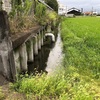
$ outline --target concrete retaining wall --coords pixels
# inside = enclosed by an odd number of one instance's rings
[[[43,44],[44,40],[45,32],[47,28],[47,26],[37,26],[33,28],[33,29],[26,33],[22,33],[18,35],[15,35],[10,37],[10,31],[8,19],[7,13],[4,11],[0,11],[0,74],[1,74],[9,80],[16,80],[16,75],[20,73],[21,72],[25,72],[29,69],[28,68],[27,62],[34,62],[34,56],[37,55],[39,50],[41,50],[41,46],[42,47],[44,43]],[[49,32],[50,30],[50,25],[49,27]]]
[[[16,70],[15,66],[14,59],[13,51],[12,44],[9,34],[10,34],[10,30],[9,25],[7,13],[4,11],[0,11],[0,73],[8,79],[11,80],[13,80],[11,79],[15,80]]]

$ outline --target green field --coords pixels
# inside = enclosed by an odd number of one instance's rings
[[[67,74],[69,73],[70,75],[73,74],[76,78],[76,80],[83,80],[82,86],[89,94],[90,97],[91,95],[90,91],[94,90],[94,95],[100,95],[100,18],[92,17],[82,17],[78,18],[64,18],[62,23],[61,25],[61,29],[64,51],[65,56],[64,61],[64,65],[66,69],[67,66],[67,70],[69,70]],[[82,98],[77,100],[81,100],[93,100],[93,98],[89,99],[84,98],[84,99],[83,99]],[[85,88],[85,84],[88,84],[89,87]],[[100,96],[97,100],[99,99],[100,100]],[[70,73],[71,71],[72,69],[72,73]],[[90,89],[87,89],[88,88]],[[83,93],[84,95],[84,92]]]
[[[16,83],[12,84],[11,87],[12,88],[21,94],[25,96],[25,100],[100,100],[100,26],[99,21],[100,23],[100,18],[92,17],[82,17],[78,18],[63,18],[61,24],[61,35],[63,43],[63,52],[65,56],[64,57],[63,63],[58,72],[56,72],[56,74],[49,76],[44,74],[40,75],[38,74],[35,76],[28,76],[26,73],[26,76],[19,78]]]
[[[64,45],[64,50],[66,57],[65,56],[66,61],[65,59],[66,66],[74,66],[78,68],[78,67],[83,70],[83,69],[87,69],[87,68],[91,69],[92,72],[95,78],[100,78],[100,18],[92,17],[84,17],[80,18],[70,18],[64,19],[64,21],[62,23],[62,37]]]

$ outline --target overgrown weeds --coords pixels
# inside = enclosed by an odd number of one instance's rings
[[[35,24],[36,26],[36,19],[34,15],[34,9],[33,4],[34,6],[34,1],[35,0],[31,1],[26,0],[23,5],[22,2],[19,2],[19,3],[16,1],[12,1],[12,10],[9,15],[9,20],[10,24],[11,32],[14,33],[22,32],[26,30],[30,30],[28,29],[34,27]]]
[[[11,30],[12,33],[24,32],[22,31],[28,30],[36,25],[46,25],[47,23],[51,23],[51,21],[55,23],[53,23],[54,27],[56,22],[55,21],[57,18],[57,14],[53,11],[48,11],[48,8],[44,5],[36,0],[37,1],[31,0],[33,1],[25,0],[26,1],[22,3],[21,1],[18,5],[18,2],[16,1],[12,1],[12,10],[9,15],[9,18]]]
[[[30,76],[24,77],[19,80],[14,84],[11,85],[12,88],[16,90],[16,91],[20,93],[24,93],[26,96],[27,100],[39,100],[51,100],[49,99],[58,100],[92,100],[94,98],[98,98],[95,100],[99,100],[99,92],[98,87],[99,87],[95,82],[93,79],[92,81],[90,77],[85,78],[87,77],[82,76],[77,72],[80,71],[76,68],[72,66],[69,67],[71,68],[59,68],[62,70],[60,71],[54,75],[49,76],[45,74],[40,75],[40,74],[35,75],[37,76]],[[97,92],[98,94],[96,94]]]
[[[16,17],[12,19],[10,19],[10,26],[12,34],[18,33],[19,32],[23,32],[29,30],[29,29],[35,27],[33,26],[37,25],[36,20],[34,16],[33,17],[31,16],[19,16],[21,17]]]

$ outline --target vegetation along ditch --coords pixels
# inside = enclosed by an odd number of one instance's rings
[[[20,78],[13,84],[11,84],[12,91],[15,91],[24,97],[25,98],[20,100],[25,100],[71,100],[100,100],[100,28],[100,24],[98,23],[100,20],[100,18],[94,17],[77,17],[75,18],[63,18],[61,24],[61,37],[63,44],[63,52],[64,56],[62,64],[59,68],[61,69],[57,71],[57,72],[50,75],[48,75],[44,73],[41,75],[42,74],[37,74],[34,76],[30,75],[29,77],[27,74],[23,77],[24,76],[19,76],[22,78]],[[56,67],[54,66],[52,65],[52,67]]]

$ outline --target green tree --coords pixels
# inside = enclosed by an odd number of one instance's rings
[[[50,0],[45,0],[46,3],[57,12],[58,12],[58,4],[57,0],[52,0],[54,1]]]

